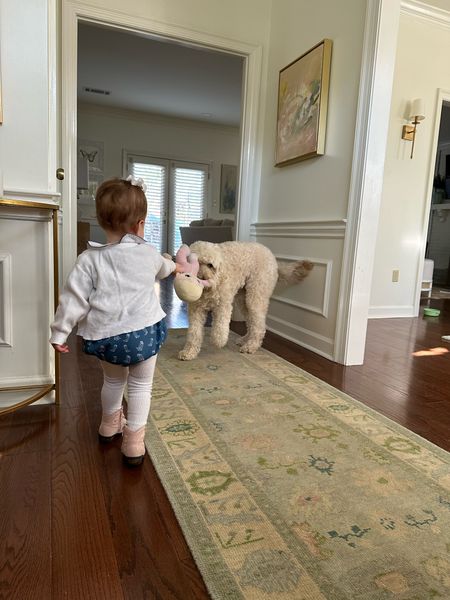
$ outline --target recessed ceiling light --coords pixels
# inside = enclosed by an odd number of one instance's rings
[[[206,113],[201,113],[201,116],[207,118],[211,117],[212,115],[211,113],[205,112]]]

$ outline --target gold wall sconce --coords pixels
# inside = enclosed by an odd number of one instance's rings
[[[413,156],[417,125],[425,118],[424,109],[424,102],[422,98],[418,98],[412,101],[411,106],[410,115],[408,119],[413,124],[404,125],[402,131],[402,139],[412,141],[411,153],[410,157],[412,160]]]

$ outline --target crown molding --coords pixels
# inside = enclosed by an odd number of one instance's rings
[[[427,4],[418,0],[402,0],[400,9],[401,13],[418,18],[423,21],[434,25],[438,25],[445,28],[450,28],[450,12],[446,10]]]

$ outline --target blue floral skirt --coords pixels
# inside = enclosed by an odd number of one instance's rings
[[[83,339],[83,344],[82,349],[86,354],[93,355],[102,360],[110,363],[124,366],[128,366],[146,360],[158,353],[167,336],[167,327],[164,319],[157,323],[140,330],[121,334],[107,338],[96,340],[87,340]]]

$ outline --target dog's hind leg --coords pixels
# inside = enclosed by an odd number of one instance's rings
[[[247,333],[244,337],[241,344],[240,352],[252,354],[258,350],[262,344],[263,339],[266,331],[266,318],[269,302],[269,298],[264,295],[261,296],[259,291],[247,289],[246,302],[248,314],[247,321]]]
[[[245,303],[245,292],[242,288],[236,295],[234,299],[233,305],[233,309],[232,320],[243,321],[241,320],[247,321],[248,315],[247,307]],[[237,345],[241,345],[247,340],[247,334],[235,340]]]
[[[224,347],[227,343],[229,335],[231,317],[233,306],[232,302],[222,301],[219,306],[215,307],[213,310],[213,321],[211,335],[211,340],[214,345],[219,348]]]
[[[192,360],[196,358],[200,351],[203,339],[204,325],[207,317],[208,311],[204,309],[195,308],[195,309],[188,305],[189,319],[189,327],[187,333],[187,337],[185,346],[179,353],[179,360]]]

